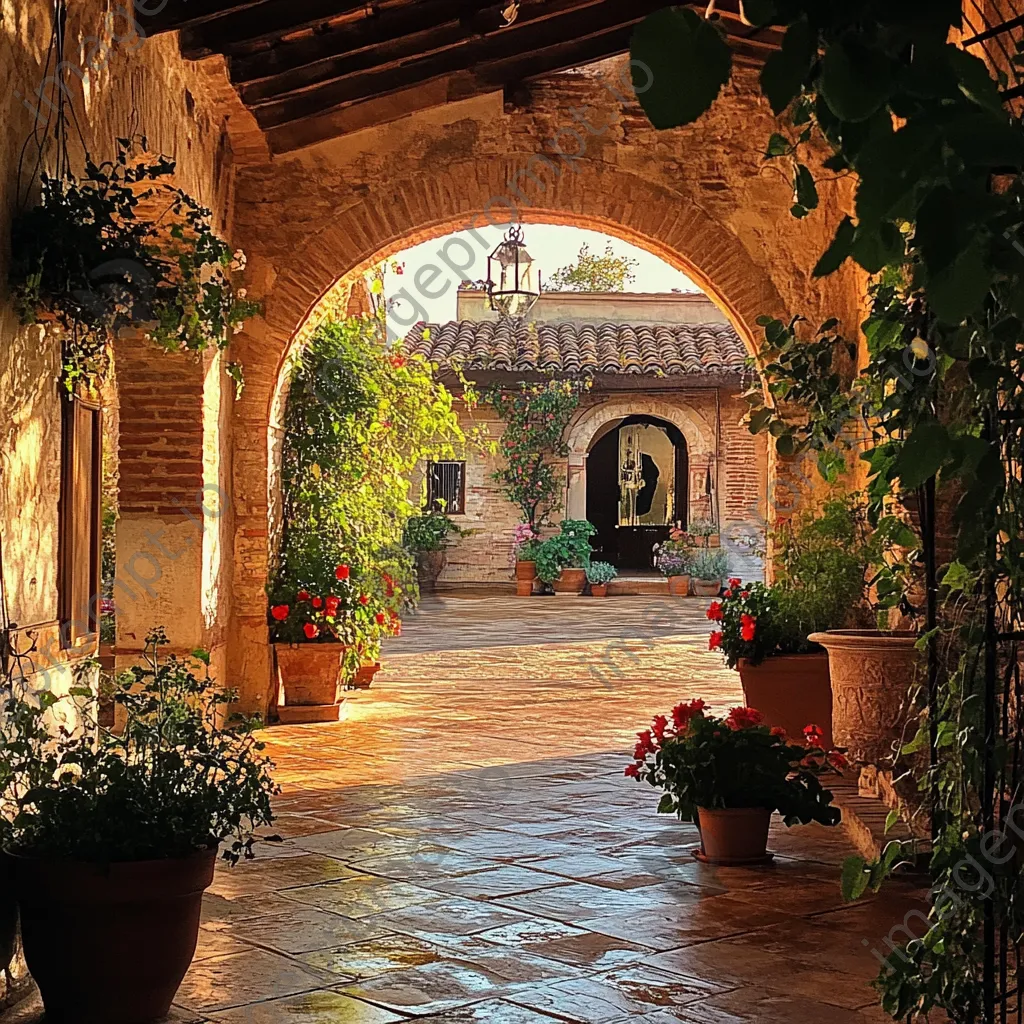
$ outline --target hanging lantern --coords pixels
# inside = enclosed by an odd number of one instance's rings
[[[534,266],[534,261],[525,247],[522,228],[513,224],[504,239],[488,258],[487,292],[491,309],[503,317],[522,319],[532,308],[540,296],[540,273]]]

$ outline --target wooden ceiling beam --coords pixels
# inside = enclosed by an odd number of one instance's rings
[[[631,28],[650,12],[663,6],[664,0],[589,0],[586,7],[577,6],[548,21],[511,26],[489,35],[465,40],[440,52],[336,78],[296,92],[281,95],[269,94],[264,90],[260,99],[243,87],[242,98],[253,110],[262,128],[271,128],[329,109],[360,101],[455,73],[482,68],[496,62],[528,61],[538,53],[553,53],[566,46],[583,45],[592,37],[625,30],[626,44],[601,55],[608,56],[627,50]],[[513,74],[513,80],[527,76]]]
[[[341,24],[350,25],[372,22],[424,5],[425,0],[263,0],[252,9],[227,13],[223,16],[189,28],[181,33],[180,44],[182,55],[192,59],[198,59],[216,53],[232,56],[239,56],[275,47],[291,37],[321,33]],[[496,0],[462,0],[462,7],[469,11],[490,5]]]
[[[506,48],[531,45],[540,23],[551,22],[549,38],[564,37],[563,15],[599,7],[626,10],[626,0],[550,0],[542,5],[536,4],[521,8],[519,18],[511,25],[506,25],[501,14],[509,0],[502,0],[481,11],[469,22],[458,20],[457,12],[447,12],[455,19],[406,36],[397,36],[406,23],[392,27],[393,39],[359,49],[346,48],[341,40],[330,44],[338,55],[277,75],[273,75],[251,83],[240,83],[231,73],[245,104],[254,106],[295,95],[325,83],[339,81],[357,74],[413,63],[421,64],[431,58],[461,46],[471,46],[489,38]],[[578,24],[568,27],[585,31],[589,19],[581,14]],[[354,34],[346,31],[345,38],[351,40]],[[530,43],[519,42],[529,34]]]

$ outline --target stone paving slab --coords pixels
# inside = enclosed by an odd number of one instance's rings
[[[850,908],[839,898],[838,865],[849,850],[840,829],[772,827],[771,846],[779,856],[771,867],[719,869],[692,860],[696,829],[656,815],[657,793],[622,776],[636,730],[680,700],[701,696],[720,711],[742,701],[738,680],[708,648],[704,601],[654,598],[525,599],[478,596],[430,599],[387,650],[373,688],[350,701],[342,723],[273,728],[266,735],[283,787],[276,827],[287,843],[253,862],[221,869],[205,902],[199,955],[179,995],[176,1024],[388,1024],[413,1019],[434,1024],[865,1024],[884,1020],[868,983],[878,969],[873,952],[915,903],[916,893],[901,885]]]

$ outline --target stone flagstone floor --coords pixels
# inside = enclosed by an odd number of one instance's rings
[[[443,1024],[624,1024],[740,1024],[864,1024],[885,1020],[867,983],[878,970],[873,951],[916,903],[913,893],[895,886],[876,899],[844,906],[838,890],[838,864],[849,851],[840,830],[773,828],[774,865],[765,869],[717,869],[694,862],[695,829],[655,814],[656,794],[621,775],[634,734],[654,713],[696,695],[723,709],[741,700],[737,677],[707,652],[704,601],[639,598],[590,599],[467,596],[430,599],[391,646],[373,689],[349,700],[342,724],[271,729],[267,735],[285,793],[278,802],[281,846],[261,848],[257,861],[220,870],[207,898],[197,959],[179,994],[175,1020],[252,1024],[388,1024],[412,1018]]]

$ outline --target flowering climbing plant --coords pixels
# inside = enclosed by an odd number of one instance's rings
[[[565,431],[584,393],[591,387],[591,381],[552,380],[536,383],[522,382],[513,386],[495,386],[483,391],[482,400],[493,407],[506,424],[499,448],[506,464],[494,473],[494,479],[501,485],[508,500],[519,508],[523,521],[535,533],[542,527],[550,524],[553,516],[560,508],[564,484],[555,473],[554,460],[567,454]]]
[[[625,767],[625,775],[665,791],[658,806],[659,813],[674,813],[683,821],[696,821],[698,808],[763,808],[781,813],[787,825],[815,822],[832,826],[840,821],[840,811],[832,805],[832,793],[821,785],[821,776],[840,774],[848,764],[841,751],[823,749],[822,730],[812,723],[805,728],[803,738],[789,739],[781,728],[765,726],[761,712],[750,707],[735,707],[724,718],[711,714],[705,701],[697,699],[678,704],[669,714],[655,716],[649,729],[639,732],[632,762]]]

